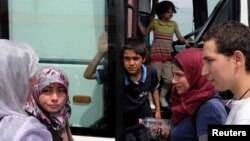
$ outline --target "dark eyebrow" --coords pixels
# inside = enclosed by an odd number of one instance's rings
[[[52,89],[54,87],[50,86],[48,86],[43,89]]]

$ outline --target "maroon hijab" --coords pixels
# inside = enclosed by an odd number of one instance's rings
[[[213,87],[209,81],[207,80],[205,76],[202,76],[202,69],[203,65],[202,50],[197,48],[191,48],[183,50],[174,57],[180,64],[181,65],[188,82],[190,85],[190,89],[180,95],[178,95],[175,89],[173,89],[172,98],[172,105],[171,109],[173,114],[172,119],[173,124],[175,125],[177,124],[186,117],[194,115],[200,106],[206,101],[210,99],[215,95],[215,91]]]

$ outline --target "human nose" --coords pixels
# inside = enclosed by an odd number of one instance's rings
[[[172,82],[173,85],[177,83],[177,82],[174,76],[173,75]]]
[[[207,65],[205,63],[202,68],[202,70],[201,75],[206,76],[208,73]]]
[[[132,58],[129,62],[130,65],[134,65],[135,62]]]
[[[52,100],[57,100],[58,98],[58,96],[57,91],[53,91],[52,96],[51,94]]]

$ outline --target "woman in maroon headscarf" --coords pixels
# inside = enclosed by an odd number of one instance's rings
[[[202,70],[203,62],[202,52],[201,49],[195,48],[189,48],[178,53],[174,58],[172,62],[172,69],[173,77],[172,82],[173,86],[172,103],[171,107],[172,113],[172,125],[170,133],[170,141],[197,141],[195,140],[203,141],[207,141],[208,125],[213,124],[224,124],[227,114],[224,106],[219,95],[215,91],[210,82],[201,74]]]

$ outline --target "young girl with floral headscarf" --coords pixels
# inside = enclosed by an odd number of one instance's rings
[[[44,124],[52,134],[53,140],[73,141],[72,135],[69,127],[68,120],[71,115],[71,110],[68,92],[69,81],[67,75],[61,70],[57,68],[46,67],[38,71],[37,74],[38,84],[35,86],[33,94],[29,101],[27,103],[25,107],[26,112],[40,120],[40,122]]]

